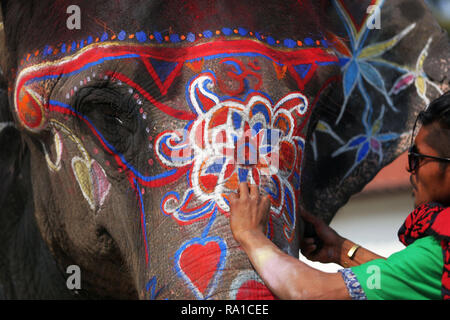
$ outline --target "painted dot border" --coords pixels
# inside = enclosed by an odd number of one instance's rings
[[[266,35],[260,32],[254,32],[242,27],[234,28],[225,28],[214,30],[207,30],[197,33],[189,32],[185,34],[172,33],[166,34],[156,31],[149,33],[142,31],[131,33],[121,30],[117,35],[116,33],[110,34],[106,31],[101,35],[97,37],[90,36],[80,41],[70,41],[58,44],[57,46],[46,45],[43,50],[37,50],[28,54],[21,60],[20,65],[27,63],[34,57],[47,58],[53,56],[61,56],[74,53],[78,50],[90,44],[111,41],[133,41],[144,44],[191,44],[204,39],[208,39],[216,37],[239,37],[252,38],[265,43],[270,46],[291,49],[310,47],[316,47],[329,48],[332,44],[324,37],[307,37],[302,39],[280,38],[275,38],[270,35]]]

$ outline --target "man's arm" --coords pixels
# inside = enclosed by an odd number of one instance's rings
[[[348,253],[355,243],[347,239],[345,239],[342,245],[340,255],[340,260],[336,263],[346,268],[350,267],[357,266],[376,259],[386,259],[386,258],[375,253],[369,250],[362,247],[359,247],[355,253],[352,260],[349,258]]]
[[[269,289],[280,299],[351,299],[341,275],[337,273],[326,273],[315,269],[284,253],[265,236],[264,230],[266,226],[270,207],[270,201],[268,197],[260,198],[258,186],[250,185],[250,193],[247,183],[241,183],[239,187],[239,195],[230,195],[231,214],[230,221],[231,229],[235,238],[239,242],[246,253],[255,269]]]
[[[262,232],[256,233],[248,233],[240,239],[242,247],[249,257],[252,264],[257,272],[271,291],[280,299],[310,300],[313,299],[350,299],[349,295],[342,277],[339,273],[325,273],[310,267],[297,259],[286,254],[276,247]]]
[[[352,260],[348,255],[349,251],[356,243],[342,237],[322,220],[303,210],[302,209],[301,214],[303,219],[312,224],[317,235],[322,241],[323,245],[321,249],[316,252],[317,248],[314,238],[304,238],[301,242],[301,253],[310,260],[325,263],[335,263],[347,268],[350,267],[355,266],[377,259],[384,259],[386,258],[362,247],[359,247],[354,254]]]

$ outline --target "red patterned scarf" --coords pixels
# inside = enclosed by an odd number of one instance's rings
[[[436,203],[429,203],[417,207],[406,219],[404,223],[400,228],[398,232],[399,239],[406,247],[417,239],[431,235],[435,236],[440,242],[443,251],[444,265],[442,279],[442,297],[446,300],[450,300],[450,207],[444,207]]]

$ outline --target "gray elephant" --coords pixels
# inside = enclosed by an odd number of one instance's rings
[[[315,1],[162,1],[158,0],[120,1],[16,1],[1,1],[5,36],[0,114],[0,298],[231,299],[276,299],[251,267],[251,263],[230,234],[228,194],[235,192],[240,181],[253,181],[271,196],[271,211],[267,235],[286,253],[298,257],[299,241],[306,229],[298,214],[300,205],[329,222],[337,210],[381,169],[407,148],[414,116],[448,85],[449,40],[420,0],[366,1],[327,0]],[[68,266],[79,267],[82,289],[70,291]]]

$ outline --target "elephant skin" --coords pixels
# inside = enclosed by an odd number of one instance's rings
[[[239,182],[248,181],[261,185],[261,192],[270,194],[272,203],[267,235],[285,252],[298,258],[299,242],[305,227],[298,213],[301,206],[329,222],[338,209],[374,177],[376,173],[406,149],[416,113],[448,86],[449,37],[441,30],[421,0],[366,1],[327,0],[315,1],[181,1],[144,0],[90,1],[1,1],[5,35],[0,114],[0,273],[0,297],[7,299],[276,299],[256,273],[230,233],[228,195],[237,190]],[[380,9],[382,29],[372,29],[367,8],[372,5]],[[79,266],[82,288],[70,289],[68,267]],[[79,28],[68,27],[77,12],[67,8],[74,5],[79,9]]]

